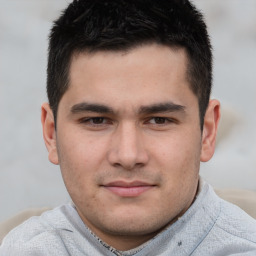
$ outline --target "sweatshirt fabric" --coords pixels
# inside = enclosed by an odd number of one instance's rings
[[[251,217],[238,207],[219,198],[209,184],[202,182],[200,191],[195,201],[182,217],[146,243],[136,248],[126,251],[118,251],[107,244],[95,235],[83,222],[79,216],[73,204],[66,204],[44,213],[38,217],[33,217],[11,231],[5,238],[0,248],[0,256],[81,256],[85,255],[92,256],[102,255],[107,256],[114,256],[118,255],[127,256],[157,256],[155,255],[164,256],[230,256],[256,256],[256,220]]]

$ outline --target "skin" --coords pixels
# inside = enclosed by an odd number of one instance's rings
[[[42,121],[44,138],[49,154],[49,160],[55,164],[59,164],[65,184],[81,218],[94,233],[111,246],[119,250],[127,250],[138,246],[153,237],[165,227],[172,223],[188,209],[194,200],[198,185],[200,161],[207,161],[213,156],[217,126],[220,115],[220,103],[216,100],[211,100],[205,116],[203,132],[200,127],[198,100],[189,87],[187,76],[187,57],[184,49],[175,49],[165,46],[153,44],[138,47],[126,52],[101,51],[92,54],[82,53],[73,56],[70,69],[70,86],[59,103],[57,123],[57,130],[55,130],[53,114],[47,102],[42,107]]]

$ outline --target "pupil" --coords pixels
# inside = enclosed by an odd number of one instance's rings
[[[96,124],[101,124],[103,122],[103,118],[99,118],[101,117],[97,118],[93,118],[93,123]]]
[[[155,118],[155,122],[159,124],[163,124],[165,122],[165,118],[157,117]]]

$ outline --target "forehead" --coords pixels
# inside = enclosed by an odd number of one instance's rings
[[[70,83],[69,88],[63,96],[67,95],[73,103],[79,103],[79,101],[90,101],[120,107],[121,102],[123,107],[130,103],[130,106],[139,107],[139,105],[144,105],[158,103],[162,101],[172,101],[178,104],[182,103],[185,94],[192,94],[187,77],[187,56],[185,50],[181,48],[171,48],[167,46],[153,44],[138,47],[125,51],[101,51],[93,53],[86,53],[88,52],[74,54],[71,62],[69,78]]]
[[[88,51],[80,52],[76,52],[72,55],[70,69],[70,73],[71,81],[79,71],[87,69],[87,71],[91,71],[94,69],[100,71],[103,67],[104,71],[117,70],[117,66],[119,72],[123,71],[128,75],[127,71],[131,71],[131,67],[135,72],[136,68],[143,67],[145,71],[150,70],[151,73],[154,70],[159,73],[160,71],[165,72],[167,69],[167,72],[176,73],[176,75],[180,75],[185,78],[187,73],[188,61],[187,53],[185,48],[177,47],[172,47],[153,43],[134,47],[126,50],[121,50],[113,51],[109,50],[105,51],[87,52]],[[144,71],[138,69],[137,71]],[[118,73],[115,74],[118,76]]]

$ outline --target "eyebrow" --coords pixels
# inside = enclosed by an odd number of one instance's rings
[[[146,106],[141,106],[139,109],[138,113],[144,115],[160,113],[167,112],[181,112],[185,113],[185,106],[180,105],[172,102],[167,102],[163,103],[158,103]],[[75,104],[75,105],[71,107],[71,113],[76,114],[84,112],[93,112],[103,114],[114,114],[115,112],[113,109],[105,105],[93,103],[82,102],[82,103]]]
[[[180,105],[172,102],[164,102],[166,103],[152,104],[154,105],[144,106],[140,107],[139,112],[141,114],[153,114],[167,112],[181,112],[185,113],[185,106]]]
[[[82,102],[82,103],[75,104],[71,109],[71,113],[75,114],[85,112],[93,112],[106,114],[110,114],[114,113],[113,109],[107,106],[101,104],[97,104],[91,103]]]

